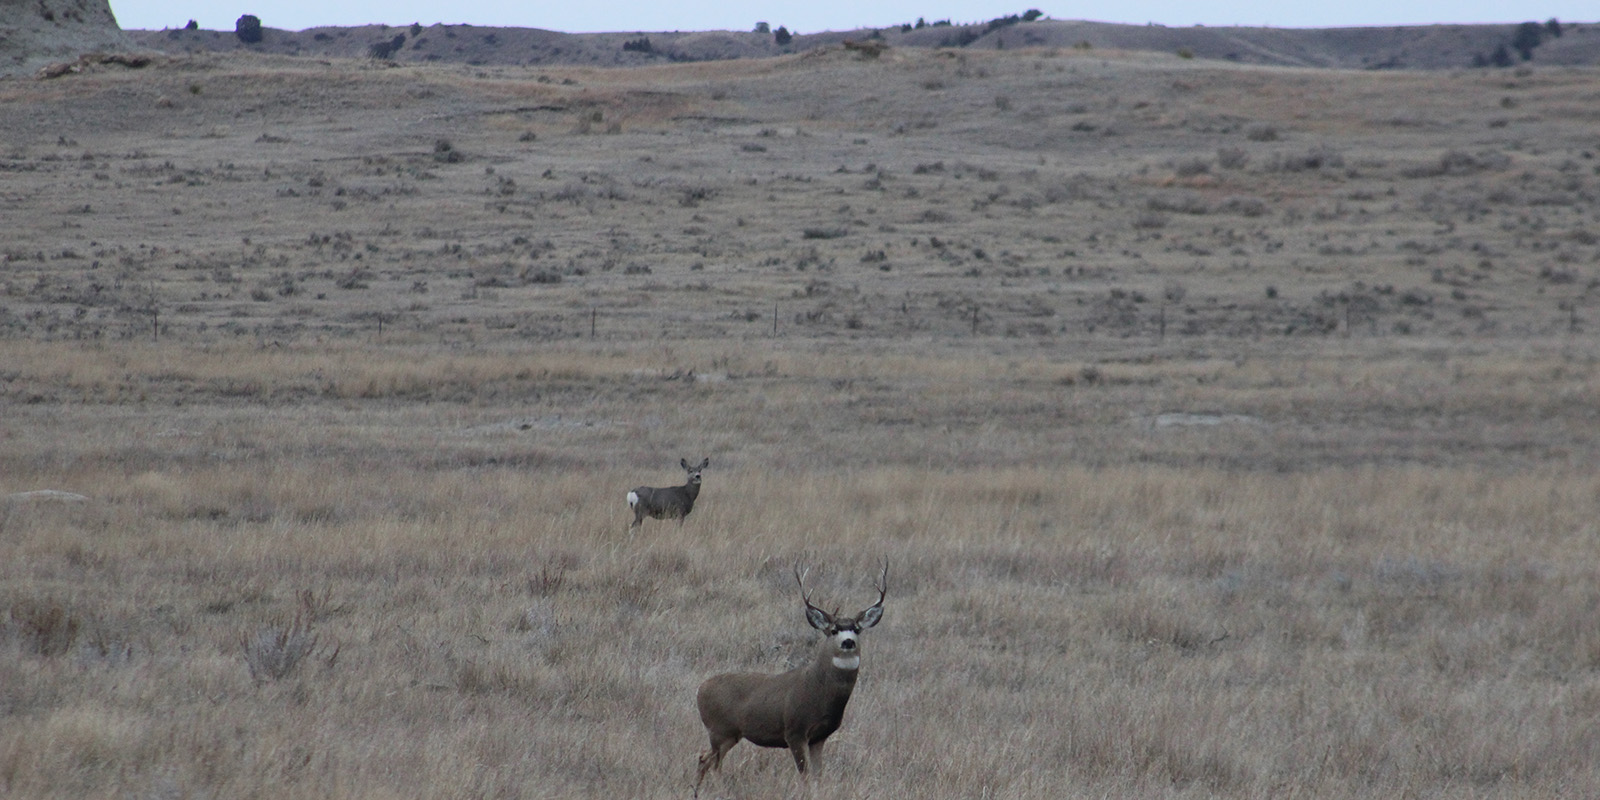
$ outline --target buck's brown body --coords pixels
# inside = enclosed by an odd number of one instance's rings
[[[808,623],[827,634],[810,663],[781,674],[731,673],[717,675],[704,682],[697,693],[697,707],[709,736],[711,749],[700,757],[695,795],[709,770],[719,769],[724,755],[743,738],[761,747],[788,747],[802,776],[820,771],[823,744],[839,728],[856,682],[860,662],[859,633],[880,621],[886,589],[887,568],[885,564],[878,602],[853,618],[825,612],[810,603],[798,572]]]
[[[719,741],[735,743],[741,738],[763,747],[794,747],[799,744],[810,746],[821,742],[838,729],[843,719],[845,708],[856,683],[857,669],[841,669],[833,666],[830,660],[820,658],[783,674],[732,673],[715,676],[702,685],[696,699],[701,718],[712,738],[713,746]],[[797,749],[797,764],[803,772],[805,765]]]

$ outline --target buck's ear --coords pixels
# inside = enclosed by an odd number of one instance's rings
[[[830,628],[833,622],[832,618],[824,611],[815,607],[808,607],[806,611],[806,616],[809,624],[817,630],[826,631]]]
[[[883,608],[881,604],[877,604],[862,612],[857,623],[858,627],[862,629],[870,628],[876,625],[880,620],[883,612]]]

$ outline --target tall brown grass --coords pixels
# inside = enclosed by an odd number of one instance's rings
[[[1212,469],[894,466],[776,470],[747,462],[709,471],[701,505],[686,524],[650,522],[632,538],[620,492],[641,478],[639,469],[416,465],[373,459],[356,471],[305,462],[266,446],[261,457],[215,468],[99,474],[87,505],[8,505],[0,548],[0,710],[0,784],[9,796],[674,796],[685,793],[702,736],[690,700],[700,679],[723,669],[782,669],[807,648],[789,566],[808,562],[822,603],[865,604],[876,558],[891,560],[886,621],[867,638],[862,685],[831,750],[827,792],[849,796],[1233,796],[1385,797],[1409,794],[1535,797],[1599,787],[1590,717],[1600,708],[1600,639],[1590,625],[1597,594],[1591,555],[1600,485],[1588,474],[1380,466],[1283,474]],[[786,755],[745,746],[713,793],[782,797],[795,783]],[[261,630],[319,637],[322,655],[272,680],[253,679],[249,649]]]

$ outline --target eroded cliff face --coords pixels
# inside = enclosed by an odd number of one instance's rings
[[[133,46],[119,26],[107,0],[0,0],[0,75],[28,74],[49,63],[74,59],[83,53],[125,51]]]

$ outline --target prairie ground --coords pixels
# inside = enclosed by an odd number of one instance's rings
[[[686,797],[703,741],[693,689],[716,671],[784,669],[810,652],[792,565],[810,564],[819,605],[865,608],[880,558],[890,561],[885,621],[866,635],[862,677],[820,790],[841,797],[1563,797],[1600,795],[1600,634],[1595,630],[1600,383],[1596,357],[1598,73],[1588,68],[1419,73],[1267,69],[1099,50],[891,51],[875,59],[839,49],[780,59],[616,70],[487,68],[205,54],[45,81],[0,81],[0,207],[8,226],[0,251],[0,508],[0,791],[10,797]],[[799,791],[788,755],[743,744],[706,788],[711,797],[786,797]],[[692,516],[628,532],[627,489],[681,481],[678,458],[712,460]]]

